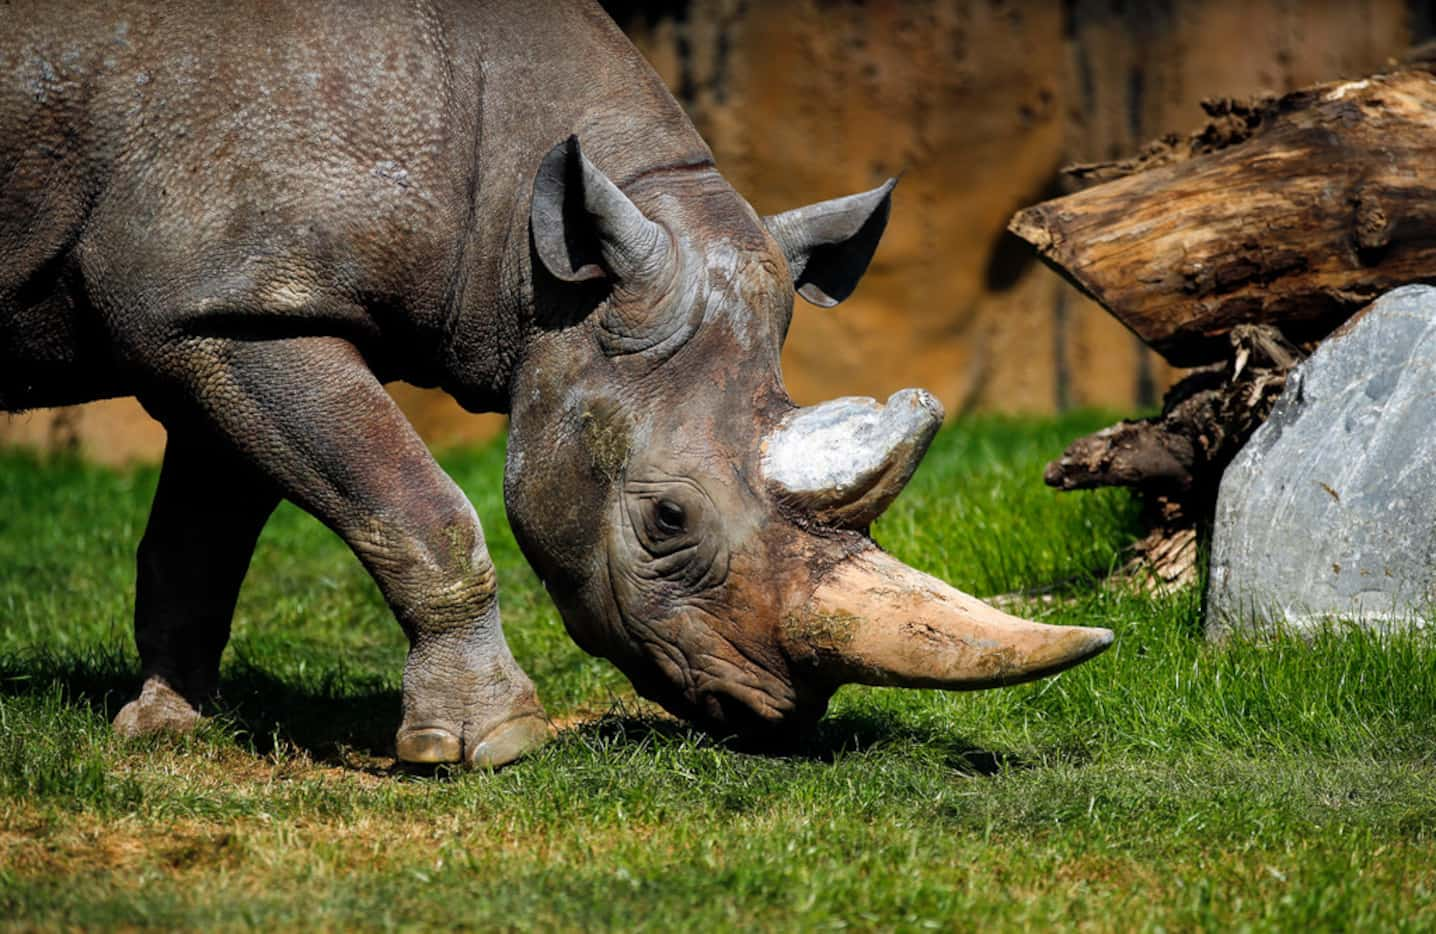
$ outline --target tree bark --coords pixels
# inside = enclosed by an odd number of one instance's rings
[[[1327,84],[1249,103],[1207,102],[1208,126],[1185,139],[1166,137],[1132,160],[1077,167],[1069,172],[1092,187],[1027,209],[1014,216],[1009,229],[1036,247],[1042,257],[1175,365],[1194,366],[1221,361],[1230,354],[1229,333],[1244,322],[1269,325],[1297,345],[1320,339],[1384,291],[1411,282],[1436,282],[1436,77],[1424,70],[1407,70],[1357,81]]]

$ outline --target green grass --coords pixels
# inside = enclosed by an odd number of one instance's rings
[[[1044,621],[1109,625],[1119,638],[1102,658],[1038,684],[974,694],[844,688],[820,728],[787,756],[751,754],[708,739],[637,701],[620,674],[574,648],[507,531],[500,497],[501,447],[451,454],[442,461],[475,501],[499,569],[507,637],[565,730],[537,756],[496,774],[398,772],[390,760],[404,642],[372,584],[338,540],[297,510],[283,507],[266,530],[245,587],[223,673],[224,710],[189,738],[120,741],[106,723],[135,686],[131,562],[156,476],[0,453],[0,927],[148,926],[177,927],[899,928],[1436,929],[1436,639],[1408,635],[1207,646],[1200,637],[1200,592],[1153,598],[1100,583],[1135,532],[1136,509],[1122,493],[1056,495],[1040,484],[1041,463],[1105,420],[1091,414],[1057,420],[972,420],[943,432],[908,491],[874,532],[897,555],[974,593],[1051,593],[1022,610]]]

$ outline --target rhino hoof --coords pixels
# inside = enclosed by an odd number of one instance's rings
[[[551,732],[547,720],[537,715],[525,715],[504,722],[466,750],[461,738],[449,730],[433,727],[402,731],[396,741],[396,751],[399,761],[416,764],[464,763],[475,768],[494,769],[507,764],[536,749],[547,741]]]
[[[163,679],[156,676],[146,680],[138,697],[124,706],[114,718],[112,726],[117,734],[130,738],[159,733],[181,733],[193,730],[201,718],[200,712]]]
[[[436,728],[428,728],[401,732],[396,741],[396,753],[399,760],[410,763],[427,764],[455,763],[460,761],[462,756],[462,744],[460,738],[449,731]]]
[[[552,735],[551,725],[544,717],[526,715],[503,723],[488,734],[470,751],[468,764],[475,768],[495,769],[513,761],[545,744]]]

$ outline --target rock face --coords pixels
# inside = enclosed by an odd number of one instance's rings
[[[828,0],[603,0],[605,5],[669,84],[714,150],[720,168],[761,212],[770,213],[873,187],[889,174],[904,173],[891,223],[859,293],[833,312],[798,303],[782,363],[787,385],[801,405],[848,394],[885,398],[903,386],[924,386],[953,414],[972,410],[1041,411],[1091,405],[1127,410],[1154,405],[1172,372],[1114,318],[1049,271],[1005,227],[1015,210],[1069,190],[1061,166],[1129,156],[1150,139],[1201,124],[1200,99],[1287,91],[1319,81],[1366,75],[1436,31],[1429,5],[1400,0],[1305,3],[1295,0],[1164,0],[1158,4],[1104,0],[869,0],[839,4]],[[16,441],[70,447],[105,461],[158,457],[163,434],[130,399],[107,406],[103,418],[66,410],[0,418],[0,444]],[[441,445],[492,436],[500,421],[468,418],[441,393],[401,388],[395,393],[425,439]]]
[[[1107,312],[1072,289],[1004,228],[1016,210],[1071,189],[1061,166],[1130,156],[1151,139],[1202,125],[1201,99],[1283,91],[1376,70],[1432,29],[1410,2],[1303,3],[1298,0],[1170,0],[1131,4],[1102,0],[870,0],[841,3],[830,0],[603,1],[683,103],[713,149],[720,169],[762,214],[873,186],[903,170],[884,240],[858,292],[838,309],[826,311],[798,303],[782,363],[787,386],[801,405],[849,394],[884,399],[902,387],[923,386],[953,415],[974,409],[1036,411],[1095,405],[1129,410],[1156,405],[1172,371]]]
[[[1323,344],[1291,374],[1271,416],[1236,457],[1222,479],[1215,522],[1207,612],[1207,636],[1310,630],[1338,618],[1381,629],[1430,621],[1436,590],[1436,409],[1436,287],[1408,286],[1386,294]]]

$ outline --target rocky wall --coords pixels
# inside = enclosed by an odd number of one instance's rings
[[[1153,404],[1172,374],[1117,323],[1043,267],[1004,228],[1016,209],[1064,190],[1063,165],[1128,155],[1147,139],[1196,126],[1203,97],[1247,95],[1375,71],[1433,30],[1428,4],[1397,1],[1299,2],[1292,0],[799,0],[610,0],[607,6],[684,103],[715,152],[720,168],[762,213],[869,188],[890,174],[903,174],[890,227],[864,283],[852,300],[826,311],[799,302],[783,364],[789,386],[799,403],[850,393],[882,397],[906,385],[927,386],[955,413],[968,410],[1047,411],[1085,404],[1130,409]],[[163,436],[130,401],[0,420],[0,438],[69,444],[107,461],[156,455]],[[440,445],[491,436],[501,421],[468,416],[440,395],[401,387],[395,392],[425,438]]]

